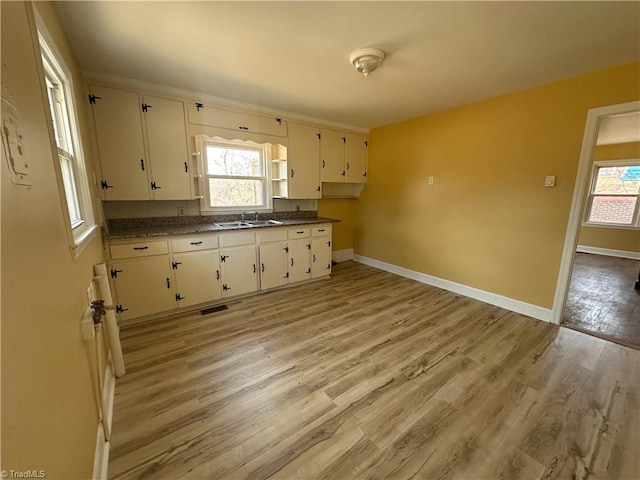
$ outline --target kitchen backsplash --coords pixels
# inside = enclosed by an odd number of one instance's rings
[[[106,220],[114,219],[137,218],[174,217],[179,216],[181,211],[186,216],[201,216],[199,200],[179,200],[177,201],[114,201],[102,202],[102,206]],[[298,200],[274,199],[274,213],[281,212],[293,212],[300,211],[302,212],[317,211],[317,200]]]

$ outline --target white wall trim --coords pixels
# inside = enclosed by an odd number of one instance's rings
[[[348,249],[336,250],[332,252],[332,260],[338,263],[344,262],[346,261],[353,260],[354,256],[353,249],[352,248]]]
[[[96,447],[94,458],[93,480],[107,480],[108,474],[108,468],[110,449],[110,442],[106,441],[102,422],[99,422],[98,425]],[[103,403],[105,419],[109,429],[111,432],[115,394],[115,378],[110,357],[107,365],[102,393],[103,397]]]
[[[486,291],[437,277],[429,275],[360,255],[354,254],[353,259],[358,262],[433,286],[446,290],[496,306],[541,320],[549,322],[551,319],[551,309],[538,306]]]
[[[587,246],[581,245],[577,245],[576,252],[593,254],[623,258],[638,260],[640,260],[640,252],[636,252],[604,248]]]
[[[556,289],[552,311],[551,323],[560,324],[566,303],[571,273],[578,240],[578,235],[581,224],[582,214],[588,192],[589,173],[591,169],[595,150],[599,127],[601,120],[607,117],[640,111],[640,101],[626,103],[590,109],[587,113],[585,128],[583,138],[570,211],[566,232],[560,267],[557,279]]]
[[[168,95],[184,99],[191,99],[211,103],[252,113],[259,113],[278,116],[288,120],[292,120],[369,134],[370,129],[357,126],[344,124],[318,118],[281,110],[246,103],[211,95],[153,83],[92,70],[81,69],[85,79],[89,81],[105,82],[109,84],[118,85],[122,87]]]

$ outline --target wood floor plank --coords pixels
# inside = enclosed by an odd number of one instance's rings
[[[386,479],[621,479],[640,479],[639,453],[640,449],[640,352],[571,330],[535,320],[351,261],[336,266],[332,278],[228,302],[229,309],[205,316],[195,313],[121,327],[123,348],[128,374],[117,380],[109,477],[113,479]]]

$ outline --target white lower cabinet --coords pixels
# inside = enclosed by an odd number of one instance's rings
[[[208,251],[194,252],[174,255],[171,263],[175,281],[175,298],[180,308],[220,299],[222,295],[222,287],[219,250],[209,250]]]
[[[255,245],[246,245],[248,246],[229,247],[220,250],[220,261],[222,285],[222,296],[223,298],[249,293],[258,290],[258,281],[256,251]]]
[[[173,309],[176,305],[171,278],[171,268],[168,256],[160,256],[147,258],[119,261],[112,264],[111,273],[117,293],[118,302],[116,310],[122,320],[144,316]]]
[[[289,249],[287,241],[259,245],[261,290],[265,290],[285,285],[289,282],[289,270],[288,263],[289,259],[288,255]]]
[[[302,238],[302,239],[289,240],[289,279],[291,283],[311,279],[311,238]]]
[[[329,275],[331,271],[331,237],[328,236],[313,238],[311,242],[311,251],[312,255],[311,270],[311,277],[316,278]]]
[[[218,301],[222,298],[227,298],[262,290],[266,290],[314,278],[327,277],[331,272],[331,225],[321,224],[312,227],[308,225],[217,233],[175,237],[168,240],[145,239],[136,242],[116,241],[110,243],[108,251],[111,259],[111,276],[118,301],[116,307],[122,321]]]

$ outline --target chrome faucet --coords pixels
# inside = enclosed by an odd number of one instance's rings
[[[241,221],[243,221],[243,222],[248,218],[245,218],[249,215],[254,215],[255,219],[253,220],[258,221],[258,215],[259,215],[257,211],[246,211],[242,213],[241,217]]]

